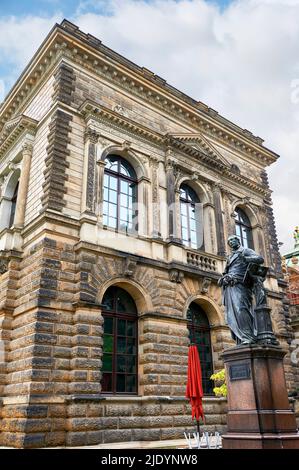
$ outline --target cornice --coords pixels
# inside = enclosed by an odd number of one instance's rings
[[[79,28],[68,21],[64,20],[61,24],[54,27],[4,102],[0,110],[0,126],[13,117],[24,104],[33,88],[45,75],[53,64],[60,58],[65,58],[99,76],[145,101],[191,127],[199,130],[230,147],[237,148],[239,153],[244,153],[266,166],[276,161],[278,155],[263,146],[263,139],[254,136],[247,130],[235,125],[204,104],[193,99],[166,83],[166,81],[144,68],[140,67],[121,56],[102,44],[101,41],[89,34],[82,33]]]
[[[166,150],[175,150],[184,155],[194,158],[195,162],[200,161],[213,171],[217,171],[222,176],[227,176],[229,179],[247,187],[250,189],[263,195],[266,195],[270,192],[261,185],[250,179],[231,171],[230,166],[224,164],[212,150],[206,153],[188,144],[169,134],[160,134],[128,118],[89,100],[83,103],[80,109],[82,115],[87,122],[90,118],[96,121],[106,120],[119,127],[139,136],[140,138],[149,139],[157,145],[161,146]]]
[[[35,134],[38,123],[36,120],[24,115],[21,115],[5,123],[0,133],[0,159],[6,151],[10,148],[21,134],[27,131],[34,135]]]

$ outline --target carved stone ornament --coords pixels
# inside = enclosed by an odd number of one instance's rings
[[[98,132],[91,128],[87,128],[85,132],[84,138],[85,136],[85,141],[89,140],[91,144],[92,143],[95,144],[97,143],[100,136],[100,134]]]
[[[137,261],[134,259],[129,257],[125,259],[124,264],[124,276],[129,277],[133,277],[136,270],[137,265]]]
[[[184,278],[184,274],[183,272],[176,269],[171,269],[169,272],[169,278],[171,282],[181,283],[182,282]]]
[[[206,277],[204,277],[202,282],[201,291],[202,294],[207,294],[209,293],[209,289],[212,281],[210,281],[212,280]]]
[[[1,275],[7,272],[8,270],[8,261],[4,260],[0,260],[0,275]]]

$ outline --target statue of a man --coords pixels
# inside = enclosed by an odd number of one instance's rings
[[[218,283],[223,288],[223,302],[225,307],[226,321],[231,331],[233,339],[239,344],[246,344],[256,342],[256,331],[253,310],[253,294],[255,295],[257,304],[264,304],[266,300],[261,291],[262,286],[258,286],[256,282],[251,283],[246,282],[246,275],[249,264],[253,265],[262,265],[264,262],[264,258],[251,249],[242,247],[239,238],[235,235],[228,237],[228,243],[233,253],[228,257],[224,273]]]

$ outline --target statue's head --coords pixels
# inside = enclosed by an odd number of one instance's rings
[[[235,235],[232,235],[228,237],[228,245],[234,250],[238,249],[241,245],[239,238]]]

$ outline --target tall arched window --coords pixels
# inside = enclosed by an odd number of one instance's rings
[[[253,249],[254,247],[253,242],[252,229],[249,218],[248,217],[245,213],[244,211],[239,208],[235,208],[235,220],[236,234],[240,240],[241,243],[243,247]]]
[[[135,303],[131,296],[123,289],[112,285],[105,293],[102,303],[104,307],[102,312],[104,320],[104,332],[102,378],[102,392],[114,394],[137,394],[137,311]]]
[[[213,373],[213,365],[209,322],[205,313],[201,307],[193,301],[189,307],[187,313],[187,318],[189,333],[189,338],[191,342],[197,346],[199,354],[202,372],[202,382],[204,394],[213,394],[213,383],[210,379],[210,377]]]
[[[195,249],[200,248],[199,237],[199,215],[196,205],[200,202],[194,190],[187,185],[183,184],[180,188],[180,203],[181,225],[181,235],[183,244]]]
[[[132,233],[136,230],[137,218],[136,204],[137,200],[137,179],[135,171],[129,163],[122,157],[115,155],[109,155],[105,160],[106,164],[105,168],[104,183],[103,212],[103,224],[118,230]]]
[[[14,222],[16,208],[17,198],[18,194],[19,182],[17,182],[11,201],[10,213],[9,222],[9,228],[11,228],[13,226]]]

